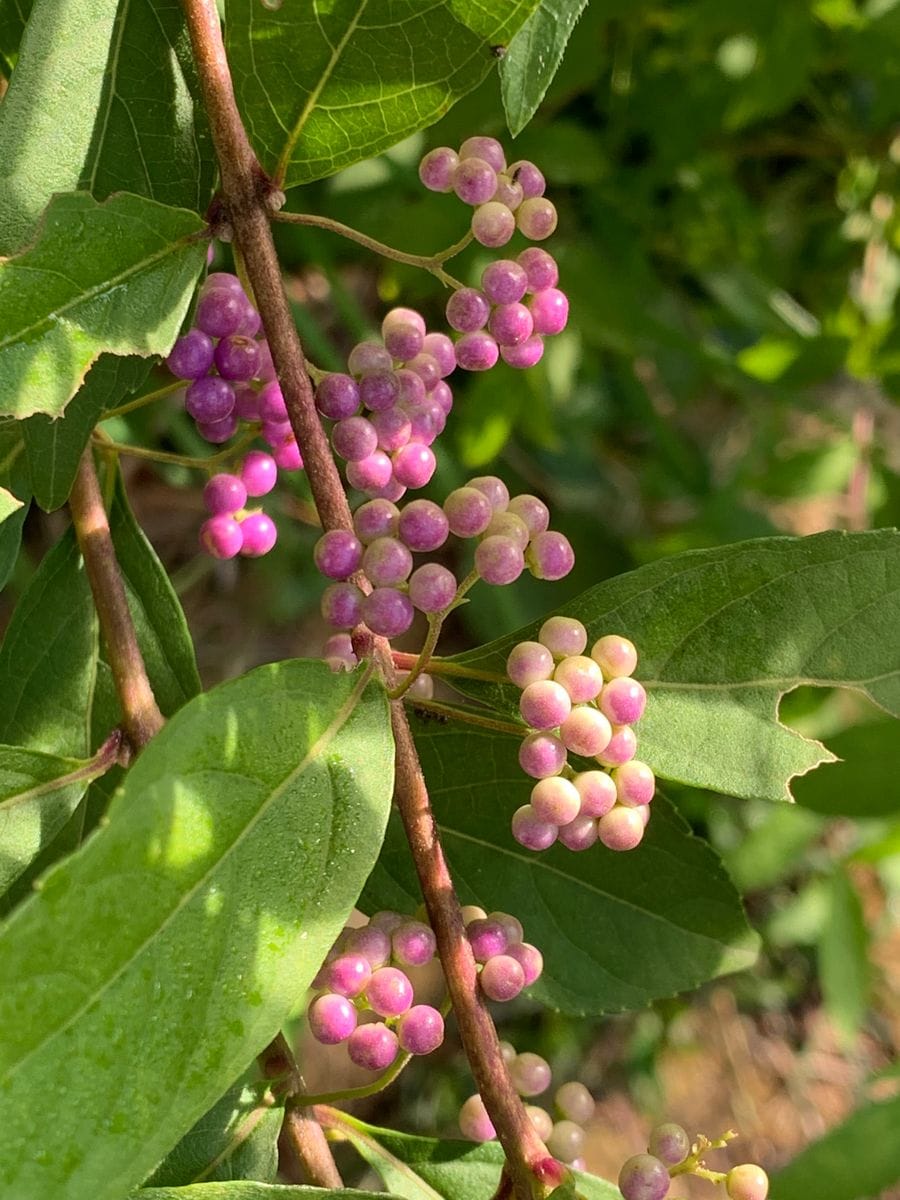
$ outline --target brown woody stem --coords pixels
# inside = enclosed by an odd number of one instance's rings
[[[83,453],[69,500],[69,505],[77,540],[83,557],[122,712],[125,731],[134,750],[139,751],[162,727],[164,719],[158,707],[146,672],[115,551],[94,462],[92,449],[89,445]]]

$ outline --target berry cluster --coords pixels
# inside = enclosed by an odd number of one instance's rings
[[[502,145],[492,137],[476,136],[465,140],[458,152],[449,147],[438,147],[426,154],[419,166],[419,178],[427,189],[438,192],[454,192],[463,203],[474,207],[470,228],[475,239],[486,247],[497,248],[506,244],[517,229],[529,240],[541,241],[551,235],[558,224],[555,205],[544,197],[545,181],[543,174],[533,163],[523,160],[507,165]]]
[[[580,1170],[586,1168],[582,1156],[585,1140],[584,1125],[591,1119],[596,1103],[587,1088],[579,1081],[570,1081],[557,1088],[554,1098],[555,1119],[547,1109],[535,1104],[527,1104],[525,1111],[550,1153],[561,1162]],[[551,1068],[544,1058],[531,1052],[517,1053],[512,1045],[503,1041],[501,1049],[513,1085],[522,1099],[531,1099],[548,1090],[552,1081]],[[459,1127],[464,1136],[476,1142],[492,1140],[496,1134],[480,1095],[476,1093],[465,1101],[460,1110]]]
[[[546,849],[557,840],[573,851],[585,850],[598,841],[612,850],[627,850],[639,845],[647,824],[656,781],[650,767],[634,758],[637,744],[632,726],[643,714],[647,696],[641,684],[631,677],[638,657],[631,641],[615,634],[599,638],[586,656],[587,631],[579,620],[555,615],[542,624],[537,642],[525,641],[514,647],[507,659],[507,675],[522,691],[519,711],[532,732],[523,740],[518,757],[523,770],[536,781],[529,802],[512,815],[512,834],[520,844],[535,851]],[[576,772],[568,765],[568,753],[593,759],[600,767]]]
[[[558,287],[558,270],[555,258],[539,247],[529,247],[513,259],[495,260],[483,270],[480,288],[463,287],[456,290],[447,302],[446,317],[449,325],[462,335],[455,344],[457,363],[463,370],[488,371],[501,358],[511,367],[524,369],[534,366],[543,356],[545,335],[556,335],[564,329],[568,318],[568,298]]]
[[[196,421],[198,432],[210,443],[220,444],[232,438],[243,421],[258,428],[273,454],[252,450],[234,473],[213,476],[203,494],[210,517],[201,528],[200,543],[215,558],[230,558],[239,553],[254,557],[267,553],[277,540],[273,520],[260,510],[246,510],[247,498],[265,495],[275,486],[278,469],[293,471],[302,468],[302,458],[293,434],[266,340],[257,338],[261,319],[235,274],[219,272],[209,275],[200,290],[193,327],[176,342],[166,361],[169,369],[177,378],[190,382],[185,395],[185,409]]]
[[[347,361],[347,373],[327,373],[320,379],[315,393],[318,413],[332,422],[331,441],[336,454],[346,462],[347,482],[367,495],[397,501],[409,489],[423,488],[433,476],[436,461],[431,445],[444,428],[453,403],[452,392],[445,379],[457,365],[453,344],[444,333],[428,333],[422,316],[410,308],[395,308],[386,315],[382,324],[382,341],[363,341],[352,348]]]
[[[428,925],[393,912],[379,912],[363,927],[343,930],[313,984],[319,990],[307,1009],[310,1032],[320,1042],[327,1045],[346,1043],[350,1060],[358,1066],[371,1071],[383,1071],[393,1064],[401,1050],[414,1055],[425,1055],[440,1047],[444,1036],[443,1014],[428,1004],[414,1004],[414,988],[405,968],[424,966],[434,960],[436,938]],[[362,1013],[374,1014],[375,1019],[363,1023],[358,1020]]]
[[[463,911],[467,936],[476,962],[479,966],[478,982],[481,989],[488,999],[500,1002],[512,1000],[526,987],[534,983],[543,970],[543,958],[540,951],[532,944],[524,942],[522,924],[512,915],[500,912],[488,914],[476,906],[467,906]]]
[[[664,1123],[651,1132],[646,1153],[636,1155],[626,1161],[619,1174],[618,1185],[625,1200],[664,1200],[668,1193],[671,1179],[674,1174],[690,1174],[697,1168],[701,1168],[705,1177],[724,1184],[729,1200],[766,1200],[768,1192],[768,1176],[757,1164],[739,1164],[726,1173],[716,1173],[708,1171],[701,1157],[706,1150],[723,1147],[735,1134],[731,1132],[714,1144],[701,1135],[694,1144],[684,1129],[675,1123]]]
[[[493,475],[474,479],[450,493],[442,506],[424,498],[410,501],[401,508],[385,497],[362,502],[353,515],[354,531],[332,530],[321,536],[313,552],[318,569],[333,582],[322,595],[322,615],[332,627],[346,631],[363,621],[374,634],[393,638],[410,628],[416,610],[428,615],[446,612],[458,598],[458,583],[453,571],[440,563],[428,562],[414,568],[413,553],[430,553],[442,548],[450,534],[463,538],[479,538],[474,555],[476,576],[495,586],[512,583],[527,567],[536,578],[554,580],[568,574],[574,563],[574,552],[563,534],[549,529],[549,509],[537,496],[522,495],[511,498],[504,483]],[[368,596],[350,579],[360,569],[374,587]]]

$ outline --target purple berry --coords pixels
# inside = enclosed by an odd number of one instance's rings
[[[562,578],[569,573],[574,565],[574,553],[568,539],[558,531],[548,530],[533,537],[527,552],[528,565],[531,572],[536,578],[554,581]]]
[[[531,807],[539,820],[559,827],[570,823],[579,815],[581,799],[573,784],[559,775],[537,781],[532,789],[530,800]]]
[[[374,970],[384,966],[389,962],[391,953],[391,942],[390,933],[386,925],[380,923],[376,925],[371,922],[368,925],[352,930],[346,939],[345,952],[361,955],[368,961]],[[399,914],[392,914],[400,920]]]
[[[493,311],[489,323],[489,331],[503,349],[516,346],[527,340],[531,336],[533,328],[533,319],[528,307],[520,303],[498,305]]]
[[[491,958],[484,964],[478,978],[482,990],[489,999],[500,1002],[506,1002],[516,997],[525,987],[525,975],[522,967],[515,959],[504,953]]]
[[[369,1071],[382,1071],[388,1068],[395,1060],[399,1051],[399,1044],[396,1034],[380,1021],[357,1026],[347,1042],[348,1055],[354,1064]]]
[[[296,439],[291,435],[283,440],[281,444],[273,448],[273,454],[277,466],[284,471],[294,471],[303,468],[303,460]]]
[[[482,291],[491,303],[503,305],[520,301],[528,288],[528,276],[523,266],[514,260],[500,259],[489,264],[485,269],[481,278]]]
[[[271,518],[266,513],[258,512],[249,514],[240,522],[242,538],[241,554],[248,557],[261,557],[271,550],[277,540],[277,529]]]
[[[638,657],[634,644],[626,638],[616,635],[607,635],[594,642],[591,651],[591,657],[598,663],[606,679],[631,676],[637,665]]]
[[[405,368],[422,378],[426,393],[432,391],[441,378],[441,371],[437,360],[432,355],[425,353],[420,353],[406,363]]]
[[[602,817],[615,806],[617,798],[615,785],[610,775],[603,771],[589,770],[575,775],[572,781],[581,799],[580,815],[596,818]]]
[[[506,364],[515,369],[529,369],[538,363],[543,356],[544,350],[544,339],[538,334],[533,334],[516,346],[502,346],[499,353]]]
[[[245,506],[247,499],[247,490],[241,479],[235,475],[224,473],[220,473],[210,478],[204,488],[203,497],[207,510],[213,515],[225,513],[231,514]]]
[[[403,1050],[414,1055],[425,1055],[434,1051],[442,1044],[444,1037],[444,1019],[438,1010],[428,1005],[415,1005],[399,1019],[397,1029],[400,1045]]]
[[[664,1123],[652,1130],[648,1142],[648,1153],[660,1159],[666,1166],[674,1166],[682,1163],[691,1151],[691,1140],[687,1133],[681,1126],[674,1123]]]
[[[440,506],[430,500],[420,499],[411,502],[404,507],[400,515],[398,526],[399,536],[413,552],[429,552],[440,548],[445,542],[449,533],[449,520]]]
[[[517,1055],[509,1067],[510,1079],[520,1096],[529,1098],[542,1094],[550,1085],[552,1077],[550,1065],[542,1056],[529,1052],[524,1052]]]
[[[413,1000],[413,987],[405,973],[397,967],[383,967],[373,971],[366,990],[366,998],[371,1008],[380,1016],[390,1018],[397,1017],[409,1010]]]
[[[488,583],[494,585],[506,585],[515,581],[521,574],[525,566],[525,560],[522,549],[510,538],[500,535],[490,535],[480,542],[475,551],[475,566],[480,576]]]
[[[456,367],[456,358],[454,344],[446,334],[435,332],[426,335],[423,342],[423,352],[434,358],[438,365],[440,375],[442,379],[451,374]]]
[[[360,393],[356,381],[346,374],[331,373],[324,376],[317,386],[315,399],[318,410],[323,416],[333,420],[341,420],[355,415],[360,407]]]
[[[234,413],[240,420],[250,422],[258,422],[260,418],[258,393],[252,386],[245,384],[235,387],[235,402]]]
[[[199,423],[216,423],[229,417],[233,411],[235,400],[235,391],[230,383],[218,377],[207,376],[194,382],[187,390],[185,397],[185,409]]]
[[[635,848],[643,838],[645,827],[645,822],[640,809],[624,807],[617,805],[598,821],[598,836],[603,845],[614,851],[625,851]]]
[[[559,774],[566,762],[566,749],[561,740],[553,734],[541,731],[530,734],[523,740],[519,750],[519,763],[523,771],[532,778],[541,779]]]
[[[262,322],[259,314],[248,298],[245,302],[242,318],[234,334],[242,337],[255,338],[261,328]]]
[[[506,244],[512,237],[516,229],[517,217],[506,204],[493,200],[476,207],[471,219],[471,231],[476,241],[489,248],[497,248]]]
[[[467,1099],[461,1107],[459,1117],[459,1127],[464,1137],[479,1143],[493,1140],[496,1136],[496,1132],[486,1110],[481,1095],[475,1094]]]
[[[488,163],[498,172],[505,170],[506,166],[505,154],[499,141],[491,137],[485,136],[472,136],[464,141],[459,151],[460,160],[472,158],[477,158]]]
[[[437,147],[426,154],[421,160],[418,170],[420,180],[427,189],[437,192],[448,192],[453,190],[453,183],[454,173],[459,163],[459,156],[454,150],[448,147]]]
[[[431,400],[440,406],[445,415],[449,414],[453,406],[453,394],[451,389],[447,383],[442,380],[436,386],[430,395]],[[454,352],[454,365],[455,363],[455,350]]]
[[[516,261],[525,270],[528,280],[528,290],[533,293],[556,287],[559,278],[558,267],[554,257],[540,247],[529,247],[519,254]]]
[[[482,205],[491,200],[497,188],[497,174],[493,167],[483,159],[474,156],[465,159],[461,159],[453,173],[452,187],[456,194],[464,203],[475,206]]]
[[[400,407],[394,407],[383,411],[375,412],[370,419],[376,433],[378,448],[388,453],[398,450],[410,441],[413,429],[409,416]]]
[[[258,392],[257,403],[260,418],[264,423],[275,424],[289,424],[287,410],[282,391],[277,381],[271,381]]]
[[[425,320],[417,310],[407,307],[395,307],[386,314],[382,323],[382,331],[398,324],[411,324],[425,337],[426,331]]]
[[[255,377],[259,364],[259,351],[257,342],[250,337],[238,335],[233,335],[221,339],[215,349],[214,359],[217,370],[223,378],[236,381],[249,381]]]
[[[196,326],[211,337],[219,338],[228,337],[237,333],[245,316],[246,300],[243,294],[228,288],[216,287],[203,291],[198,302],[195,319]]]
[[[237,275],[229,272],[213,272],[208,274],[203,282],[202,289],[204,293],[220,287],[233,291],[244,297],[243,285]]]
[[[579,815],[567,824],[559,827],[559,842],[572,852],[578,852],[588,849],[596,843],[598,839],[597,820],[586,815]]]
[[[363,376],[358,385],[360,398],[365,408],[372,412],[379,413],[392,409],[400,394],[400,387],[395,371],[375,371]]]
[[[511,823],[511,831],[514,838],[518,843],[533,851],[542,851],[548,848],[558,839],[558,827],[553,823],[542,821],[538,818],[530,804],[519,807],[513,815]]]
[[[340,581],[346,580],[359,569],[363,556],[363,545],[352,532],[341,530],[330,530],[321,536],[314,548],[313,554],[317,569],[328,578]]]
[[[595,1101],[588,1089],[579,1081],[570,1081],[560,1086],[555,1093],[554,1101],[557,1109],[562,1116],[581,1125],[588,1123],[594,1115],[595,1107]]]
[[[474,958],[479,963],[486,963],[491,957],[506,953],[509,939],[504,928],[498,921],[482,918],[471,922],[467,927],[466,934],[469,940]]]
[[[218,421],[197,421],[197,431],[199,435],[212,444],[221,444],[229,440],[237,430],[238,424],[237,417],[232,413]]]
[[[587,644],[587,629],[578,619],[558,615],[548,618],[539,629],[538,639],[555,657],[563,659],[572,656],[581,656]]]
[[[321,612],[324,619],[335,629],[350,630],[362,621],[362,605],[364,597],[362,591],[355,585],[348,583],[337,583],[326,588],[321,599]]]
[[[356,344],[351,350],[347,360],[348,370],[354,376],[365,374],[369,372],[391,370],[394,362],[385,347],[374,341],[365,341]]]
[[[627,807],[635,807],[651,803],[655,790],[655,775],[648,765],[635,759],[633,759],[612,770],[612,778],[615,784],[618,802]]]
[[[359,461],[348,463],[346,469],[347,479],[351,486],[365,492],[376,491],[385,487],[392,479],[392,465],[391,460],[382,450],[375,450],[371,455]]]
[[[205,521],[201,527],[199,536],[202,547],[213,557],[219,559],[227,559],[235,557],[240,551],[243,539],[240,525],[229,513],[220,513]]]
[[[396,535],[399,519],[399,511],[396,505],[384,499],[375,499],[363,503],[356,511],[353,516],[354,529],[360,541],[367,545],[379,538]]]
[[[556,228],[558,219],[556,209],[552,202],[543,197],[533,197],[524,201],[515,214],[515,222],[519,229],[528,240],[539,241],[544,240],[552,234]]]
[[[307,1011],[307,1018],[312,1036],[321,1043],[328,1045],[338,1044],[349,1038],[356,1028],[356,1009],[345,996],[331,993],[326,993],[313,1000]]]
[[[434,934],[429,926],[420,921],[408,920],[397,926],[392,935],[392,951],[394,960],[405,966],[422,966],[432,961],[436,951],[436,942]]]
[[[767,1200],[769,1180],[766,1174],[757,1164],[740,1164],[729,1171],[726,1177],[726,1190],[730,1200]]]
[[[446,417],[439,405],[427,400],[418,405],[409,405],[406,410],[408,414],[410,423],[410,432],[409,441],[425,445],[431,445],[444,428],[446,424]]]
[[[514,958],[522,968],[525,978],[525,987],[529,986],[537,980],[543,971],[543,958],[540,951],[533,945],[520,941],[509,946],[506,951],[507,955]]]
[[[492,520],[494,511],[488,497],[480,490],[471,486],[467,486],[453,490],[444,501],[443,508],[448,520],[450,531],[457,536],[465,538],[477,536],[485,531]]]
[[[382,327],[382,335],[386,349],[393,359],[404,362],[414,357],[421,352],[424,339],[424,331],[417,322],[399,320],[395,318],[390,320],[386,317]]]
[[[417,489],[424,487],[429,481],[434,473],[436,466],[435,456],[431,448],[420,443],[410,443],[394,453],[392,457],[393,473],[396,480],[408,488]]]
[[[383,487],[369,490],[367,494],[374,498],[386,499],[393,503],[395,503],[404,497],[408,489],[401,483],[392,476]]]
[[[594,757],[604,752],[612,737],[612,728],[606,717],[590,704],[579,704],[574,706],[571,712],[560,725],[559,736],[570,752],[587,757]]]
[[[516,645],[508,656],[506,665],[509,678],[517,686],[523,689],[536,682],[550,679],[554,669],[554,660],[549,650],[536,642],[526,641]]]
[[[384,931],[390,935],[409,919],[402,914],[391,910],[381,910],[372,915],[369,919],[368,927],[372,929],[376,928]]]
[[[257,378],[262,381],[270,381],[276,377],[276,372],[270,349],[268,342],[264,340],[258,342],[259,348],[260,361],[257,373]]]
[[[211,338],[201,330],[194,328],[176,341],[166,361],[169,371],[178,378],[196,380],[207,374],[213,364],[214,350]]]
[[[415,608],[424,613],[441,612],[452,603],[456,595],[457,581],[452,571],[438,563],[426,563],[415,570],[409,579],[409,597]]]
[[[279,448],[289,438],[293,436],[291,427],[288,420],[272,422],[264,422],[261,431],[261,436],[273,451]]]
[[[568,319],[569,303],[565,293],[556,288],[547,288],[533,295],[528,305],[533,321],[534,332],[543,335],[554,335],[560,333],[565,327]]]
[[[583,704],[593,700],[599,695],[603,684],[602,672],[594,660],[580,654],[566,656],[558,665],[554,673],[554,679],[566,689],[573,703]]]
[[[423,402],[426,397],[425,385],[420,375],[404,366],[395,372],[399,389],[399,404],[403,407]]]
[[[498,179],[497,188],[492,199],[508,208],[514,213],[524,200],[524,193],[520,184],[512,179],[507,173],[498,173]]]
[[[543,174],[535,164],[527,160],[520,160],[508,166],[508,173],[521,187],[525,199],[543,196],[546,186],[546,182]]]
[[[495,911],[487,915],[488,919],[499,924],[505,932],[509,944],[519,943],[523,940],[524,932],[523,927],[520,921],[515,917],[510,914],[499,911]]]
[[[364,599],[362,606],[362,617],[371,631],[377,635],[392,638],[398,636],[407,631],[412,623],[414,612],[413,604],[408,596],[392,588],[383,587],[374,589],[372,593]]]
[[[506,486],[498,476],[484,476],[474,478],[468,482],[467,486],[483,492],[490,502],[494,512],[502,512],[507,509],[510,498],[509,492]]]
[[[397,538],[386,536],[372,541],[366,548],[362,557],[363,571],[375,588],[388,588],[405,582],[412,570],[413,564],[412,554],[406,545]]]
[[[337,422],[332,431],[332,443],[337,455],[350,462],[359,462],[367,458],[376,451],[378,444],[378,435],[373,425],[367,418],[360,416],[353,416]]]
[[[361,994],[369,984],[372,974],[372,967],[362,955],[344,954],[331,961],[324,970],[325,984],[329,991],[352,999]]]
[[[519,709],[524,721],[533,729],[556,729],[569,715],[572,706],[570,696],[562,685],[552,680],[535,681],[526,686],[520,697]]]
[[[487,371],[497,364],[499,356],[499,348],[494,338],[485,332],[464,333],[456,343],[455,348],[458,366],[462,369],[469,371]]]
[[[491,306],[486,296],[480,291],[474,288],[465,287],[459,289],[450,296],[446,306],[446,318],[449,325],[460,333],[469,333],[479,331],[485,327],[491,314]]]
[[[614,725],[632,724],[638,721],[643,714],[646,704],[646,692],[639,682],[629,677],[619,677],[609,681],[603,689],[598,703],[600,709]]]
[[[670,1176],[664,1163],[654,1156],[647,1154],[639,1154],[627,1160],[620,1171],[618,1184],[624,1200],[663,1200],[669,1191]]]
[[[528,494],[520,494],[509,500],[507,511],[522,520],[531,535],[543,532],[548,528],[550,515],[548,507],[538,497]]]

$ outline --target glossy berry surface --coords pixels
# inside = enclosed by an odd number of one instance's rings
[[[337,1044],[348,1039],[356,1027],[357,1019],[356,1010],[353,1005],[345,996],[327,993],[316,998],[309,1007],[307,1017],[311,1033],[320,1042],[327,1045]]]
[[[369,1071],[383,1071],[393,1063],[399,1052],[399,1042],[396,1034],[380,1021],[357,1026],[349,1038],[347,1044],[348,1055],[353,1063]]]
[[[766,1174],[757,1164],[741,1164],[732,1168],[727,1174],[725,1184],[729,1200],[766,1200],[768,1193],[769,1182]]]
[[[618,1180],[618,1184],[624,1200],[664,1200],[669,1191],[670,1177],[664,1164],[657,1158],[648,1154],[640,1154],[628,1159],[621,1169]]]
[[[648,1142],[648,1153],[657,1157],[668,1166],[678,1165],[686,1159],[691,1149],[691,1140],[684,1128],[674,1123],[665,1123],[652,1129]]]
[[[397,1032],[401,1048],[407,1052],[416,1055],[426,1055],[434,1051],[442,1044],[444,1037],[444,1019],[438,1010],[428,1005],[415,1005],[398,1020]]]

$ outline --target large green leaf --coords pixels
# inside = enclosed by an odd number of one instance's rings
[[[171,720],[132,766],[102,828],[73,856],[47,874],[35,896],[17,909],[0,935],[0,1113],[5,1149],[0,1165],[0,1190],[21,1200],[117,1200],[140,1181],[270,1040],[311,979],[357,898],[381,842],[392,790],[392,746],[385,692],[358,673],[338,678],[319,662],[285,662],[260,668],[193,700]],[[42,1095],[40,1123],[33,1121],[33,1095]]]
[[[258,155],[282,185],[289,187],[314,180],[375,154],[438,120],[460,97],[474,88],[493,66],[492,44],[506,44],[534,8],[537,0],[497,0],[488,6],[477,0],[455,0],[424,5],[418,0],[313,0],[303,5],[265,6],[257,0],[227,0],[226,43],[239,104]]]
[[[195,214],[131,195],[118,194],[100,205],[85,193],[57,195],[47,208],[34,245],[0,265],[0,413],[22,418],[37,412],[59,416],[100,353],[151,355],[167,352],[176,337],[205,259],[205,245],[200,239],[204,224]]]
[[[198,92],[181,6],[173,0],[36,0],[22,43],[18,64],[0,111],[0,160],[5,165],[0,180],[0,253],[13,253],[31,237],[40,215],[54,193],[83,189],[102,199],[116,191],[133,192],[166,204],[203,210],[208,202],[213,178],[213,157],[203,109],[196,101]]]
[[[106,409],[120,403],[145,381],[151,365],[146,359],[101,355],[90,369],[83,384],[68,405],[64,417],[53,419],[43,414],[35,414],[22,424],[32,488],[37,503],[47,511],[59,508],[68,498],[80,458],[92,431]]]
[[[170,1152],[145,1183],[146,1187],[176,1187],[201,1180],[221,1181],[238,1179],[274,1182],[277,1174],[278,1160],[277,1144],[284,1114],[281,1105],[261,1106],[261,1097],[267,1086],[245,1078],[236,1082],[209,1111],[205,1113]]]
[[[541,0],[539,6],[514,37],[499,67],[503,102],[509,128],[514,138],[528,124],[541,102],[560,65],[567,43],[577,21],[587,4],[587,0]]]
[[[656,798],[645,842],[626,855],[599,847],[577,854],[558,846],[538,855],[520,847],[511,836],[510,819],[517,806],[527,802],[531,784],[517,764],[518,740],[503,734],[417,722],[413,728],[452,874],[465,902],[514,913],[523,923],[526,939],[541,948],[545,970],[530,994],[547,1005],[571,1013],[597,1013],[639,1008],[652,1000],[689,989],[714,976],[753,965],[756,938],[749,932],[737,894],[711,848],[695,837],[663,798]],[[408,909],[417,902],[417,885],[399,823],[392,821],[382,854],[364,893],[364,902],[371,910],[398,905]]]
[[[816,1200],[854,1200],[881,1195],[900,1180],[900,1139],[896,1136],[900,1121],[900,1097],[888,1101],[866,1105],[819,1141],[812,1144],[771,1179],[770,1200],[808,1200],[813,1194]]]
[[[826,533],[806,538],[766,538],[670,557],[597,585],[558,611],[583,620],[592,639],[613,631],[633,638],[641,655],[637,674],[649,692],[647,711],[638,728],[639,754],[662,777],[741,797],[781,800],[790,798],[790,779],[834,758],[823,746],[783,726],[778,719],[778,704],[784,693],[802,684],[854,687],[894,716],[900,715],[900,532],[886,530],[858,534]],[[504,676],[506,654],[517,641],[537,636],[537,624],[453,659],[455,663]],[[507,712],[517,712],[518,693],[510,686],[454,678],[458,688]]]
[[[864,723],[844,730],[828,739],[830,749],[840,760],[795,781],[793,789],[798,804],[815,812],[832,816],[877,817],[894,815],[900,808],[897,781],[900,776],[900,738],[896,724],[892,720],[883,719]]]
[[[340,1130],[381,1177],[390,1193],[411,1200],[489,1200],[495,1193],[505,1156],[498,1141],[479,1144],[414,1136],[376,1127],[342,1114],[339,1120]],[[622,1200],[619,1190],[607,1181],[581,1172],[574,1172],[578,1190],[586,1200]]]

